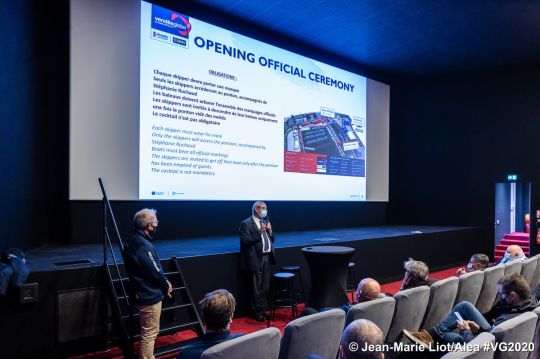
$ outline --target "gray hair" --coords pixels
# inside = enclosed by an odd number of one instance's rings
[[[475,254],[474,254],[471,259],[473,259],[482,266],[483,269],[487,268],[489,265],[489,258],[487,255],[479,253]]]
[[[381,349],[383,342],[383,334],[380,328],[376,324],[369,320],[363,319],[359,319],[350,323],[344,330],[341,340],[341,345],[343,358],[347,359],[360,358],[373,359],[380,358],[382,353],[381,351],[358,350],[354,352],[349,349],[350,343],[355,342],[358,346],[358,348],[364,348],[368,345],[375,345],[377,349]]]
[[[262,203],[266,203],[263,201],[256,201],[252,206],[252,214],[256,213],[256,208]]]
[[[136,229],[144,229],[147,225],[153,221],[152,217],[156,215],[157,211],[155,209],[151,208],[144,208],[140,210],[134,215],[134,217],[133,222]]]
[[[409,272],[413,274],[419,279],[423,280],[427,280],[427,279],[429,275],[429,268],[426,263],[409,258],[408,260],[404,262],[404,269]]]

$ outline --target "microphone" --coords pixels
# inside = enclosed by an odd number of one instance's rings
[[[262,224],[266,225],[267,227],[270,222],[270,218],[269,220],[268,214],[266,217],[262,218],[261,219]],[[269,229],[267,228],[264,229],[266,230],[264,231],[269,232]]]

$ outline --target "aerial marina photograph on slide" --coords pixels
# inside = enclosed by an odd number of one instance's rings
[[[285,172],[294,172],[361,177],[365,177],[365,147],[356,131],[363,131],[363,127],[354,125],[352,119],[346,114],[338,113],[322,107],[320,112],[314,112],[292,115],[284,119],[284,128]]]

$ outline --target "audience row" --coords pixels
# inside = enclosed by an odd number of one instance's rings
[[[498,300],[494,302],[491,310],[484,314],[474,306],[477,302],[461,301],[448,311],[448,299],[444,307],[444,317],[439,314],[433,316],[442,319],[436,323],[426,321],[427,316],[441,303],[433,302],[434,287],[430,294],[429,287],[438,281],[429,277],[429,267],[423,262],[410,259],[404,263],[405,275],[398,295],[393,299],[391,294],[381,294],[381,286],[375,279],[367,278],[360,281],[356,293],[356,303],[346,303],[340,308],[325,308],[319,313],[312,308],[306,307],[300,318],[293,321],[287,325],[283,339],[271,329],[247,335],[232,335],[229,331],[235,308],[235,300],[231,293],[223,289],[206,294],[199,304],[206,334],[195,343],[184,348],[178,357],[182,359],[223,357],[223,350],[227,351],[251,347],[245,343],[260,340],[280,340],[279,358],[305,357],[308,353],[310,358],[347,358],[383,358],[386,354],[392,356],[397,354],[389,344],[405,341],[401,332],[415,344],[428,348],[443,344],[466,344],[475,341],[490,340],[494,338],[489,332],[496,333],[495,328],[502,323],[538,308],[539,304],[537,296],[540,290],[531,291],[532,277],[526,279],[519,273],[508,273],[497,281]],[[422,329],[401,327],[401,321],[396,317],[401,296],[406,298],[408,293],[419,287],[431,299],[428,307],[426,298],[422,313],[411,314],[420,317],[417,326],[430,324]],[[488,256],[481,254],[475,254],[471,258],[466,268],[461,268],[455,273],[458,277],[478,271],[483,271],[490,267]],[[376,313],[367,313],[364,303],[371,302],[392,302],[391,314],[392,324],[380,320]],[[506,254],[500,261],[491,265],[508,267],[510,262],[522,262],[527,259],[519,246],[509,246]],[[333,319],[335,328],[333,337],[327,330],[333,326],[329,322],[312,333],[310,339],[309,330],[304,328],[303,343],[293,344],[299,337],[299,329],[304,325],[316,326],[315,322],[323,320]],[[448,278],[447,282],[454,282],[456,296],[459,280]],[[393,336],[389,332],[389,328],[395,332]],[[446,284],[441,282],[435,288]],[[534,316],[534,326],[538,317]],[[246,352],[246,357],[254,354]],[[266,352],[269,348],[259,349]],[[378,322],[381,328],[373,322]]]

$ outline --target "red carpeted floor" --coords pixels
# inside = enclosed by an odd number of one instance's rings
[[[263,329],[267,327],[267,323],[261,323],[249,317],[240,317],[233,320],[230,329],[232,333],[240,333],[245,334],[254,332]],[[156,341],[156,346],[165,345],[174,343],[195,337],[195,333],[191,331],[184,331],[170,335],[158,337]],[[123,357],[119,348],[115,347],[110,349],[103,351],[76,356],[70,359],[86,359],[90,358],[103,359],[108,358],[115,359]],[[275,320],[271,321],[271,326],[278,328],[283,333],[284,328],[293,318],[289,309],[277,309]],[[442,271],[431,273],[430,277],[440,280],[455,275],[458,268],[453,268]],[[381,286],[383,293],[395,294],[399,289],[401,285],[401,280],[396,282],[386,283]],[[300,313],[303,309],[304,305],[300,304],[298,308]]]

